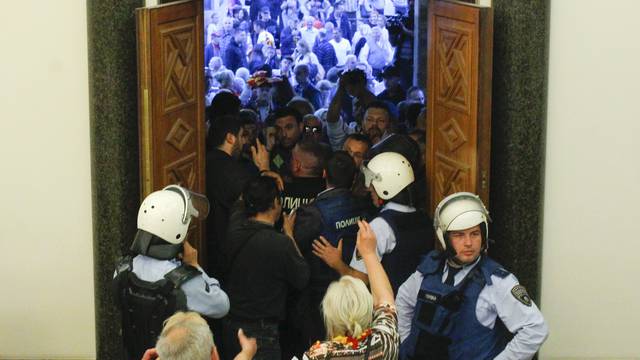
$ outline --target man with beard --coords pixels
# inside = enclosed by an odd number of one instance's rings
[[[274,111],[273,115],[274,123],[276,130],[276,144],[271,151],[270,164],[271,168],[285,178],[291,178],[290,166],[291,158],[291,151],[301,137],[303,127],[302,116],[298,111],[291,107],[285,106]]]
[[[382,101],[372,101],[367,107],[365,113],[363,125],[363,133],[372,141],[373,146],[393,133],[392,118],[387,104]]]
[[[224,279],[225,270],[223,262],[226,245],[225,241],[230,208],[238,198],[245,184],[253,177],[258,175],[258,171],[263,172],[269,171],[268,154],[263,145],[257,142],[257,147],[252,148],[253,161],[257,170],[252,171],[239,160],[244,140],[242,123],[237,115],[227,115],[214,120],[210,129],[209,144],[210,148],[207,154],[206,167],[207,194],[214,209],[212,216],[208,216],[207,225],[207,247],[208,251],[207,268],[218,279]]]

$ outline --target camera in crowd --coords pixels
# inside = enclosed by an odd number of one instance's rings
[[[398,35],[402,33],[402,29],[404,25],[406,27],[407,20],[408,22],[408,17],[403,15],[398,14],[400,15],[388,16],[387,15],[386,20],[387,28],[388,30],[391,35]]]

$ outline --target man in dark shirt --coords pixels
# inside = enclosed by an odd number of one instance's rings
[[[320,109],[322,106],[322,99],[321,92],[312,84],[311,84],[309,79],[310,73],[309,66],[306,64],[298,64],[294,69],[294,74],[297,84],[294,89],[296,95],[304,98],[308,100],[314,107],[314,111]]]
[[[290,173],[291,151],[302,135],[303,125],[302,116],[298,111],[291,107],[285,106],[274,111],[271,116],[276,129],[276,143],[271,152],[270,163],[270,167],[286,179],[290,178]]]
[[[258,346],[257,359],[280,359],[280,352],[278,322],[284,318],[286,297],[288,289],[303,289],[309,280],[309,269],[293,238],[294,216],[287,216],[284,220],[284,235],[273,228],[274,224],[281,218],[282,208],[277,183],[273,178],[263,176],[252,179],[245,187],[241,201],[236,202],[230,220],[228,236],[230,247],[229,259],[231,267],[227,283],[227,292],[233,306],[224,322],[223,341],[226,354],[235,354],[240,350],[235,337],[240,327],[248,336],[256,338]],[[230,359],[231,355],[224,358]]]
[[[296,209],[300,206],[311,202],[319,193],[325,189],[325,182],[322,177],[324,165],[330,151],[326,146],[310,139],[305,139],[298,142],[292,151],[291,162],[291,169],[292,177],[290,181],[285,181],[284,190],[282,196],[282,200],[283,210],[288,213]]]
[[[255,170],[251,171],[240,159],[241,152],[244,140],[242,124],[238,116],[227,115],[215,119],[211,124],[209,140],[210,149],[207,154],[206,165],[207,194],[214,210],[207,220],[207,270],[217,278],[222,279],[226,271],[223,261],[225,259],[226,235],[230,209],[232,205],[239,197],[244,186],[250,179],[258,174],[258,170],[263,171],[269,170],[268,163],[268,154],[263,146],[259,145],[254,158]]]
[[[400,102],[405,100],[406,96],[405,90],[403,87],[401,76],[401,72],[399,68],[393,65],[390,65],[385,67],[382,71],[381,75],[383,79],[385,87],[385,90],[378,94],[377,99],[387,101],[397,106]]]
[[[326,338],[323,319],[320,310],[320,304],[329,285],[333,281],[338,279],[339,275],[328,266],[319,258],[313,254],[312,242],[320,237],[341,250],[344,263],[350,262],[355,246],[356,235],[358,230],[357,221],[366,218],[370,210],[368,199],[355,197],[350,190],[357,170],[353,160],[346,151],[336,151],[328,161],[324,174],[327,189],[319,194],[314,201],[299,208],[296,213],[296,223],[294,229],[294,235],[297,243],[310,268],[310,279],[309,286],[304,290],[300,299],[299,308],[307,309],[306,317],[298,320],[302,323],[303,338],[307,343]]]
[[[234,35],[228,46],[224,49],[224,63],[226,68],[234,72],[241,67],[247,67],[247,63],[246,50],[245,46],[246,44],[246,32],[239,28],[234,29]]]
[[[325,72],[337,65],[338,61],[336,55],[335,49],[333,47],[329,42],[331,39],[326,30],[327,29],[321,29],[318,34],[316,42],[313,46],[313,51],[316,55]]]

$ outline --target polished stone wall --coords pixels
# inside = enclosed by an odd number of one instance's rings
[[[120,314],[114,303],[111,291],[111,281],[116,260],[130,244],[136,229],[136,217],[139,197],[137,87],[136,36],[134,9],[143,6],[143,0],[88,0],[87,5],[88,31],[91,145],[92,151],[92,174],[94,241],[94,267],[96,330],[96,353],[98,359],[122,359]]]
[[[490,206],[493,219],[490,236],[497,242],[489,252],[508,269],[513,272],[528,289],[534,299],[539,301],[542,221],[543,177],[544,162],[547,82],[549,5],[548,0],[513,1],[509,0],[493,0],[494,14],[494,38],[492,112],[491,179]]]
[[[538,298],[541,246],[542,194],[546,92],[548,28],[548,0],[513,1],[509,0],[494,0],[494,49],[491,187],[491,210],[494,221],[490,232],[496,243],[491,249],[491,254],[517,275],[529,289],[534,298]],[[98,359],[121,359],[120,316],[114,304],[110,288],[115,262],[133,239],[139,195],[136,48],[134,9],[143,5],[143,0],[88,0],[88,20],[93,197],[96,328]],[[426,28],[427,0],[421,0],[420,5],[419,44],[426,47]],[[422,56],[418,64],[419,82],[423,87],[426,79],[426,57]],[[420,54],[426,54],[426,49],[419,49]]]

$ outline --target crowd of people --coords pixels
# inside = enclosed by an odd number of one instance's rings
[[[399,123],[389,104],[368,90],[365,71],[357,69],[343,73],[327,108],[318,113],[310,100],[303,97],[281,97],[288,102],[267,111],[263,122],[259,111],[244,106],[238,95],[226,90],[216,93],[207,109],[206,197],[173,184],[146,197],[138,213],[138,231],[128,256],[119,261],[114,279],[117,298],[123,310],[123,334],[130,359],[139,359],[148,347],[147,358],[169,351],[177,353],[193,348],[186,336],[190,326],[169,337],[172,319],[162,325],[176,310],[193,311],[207,317],[216,341],[199,350],[206,358],[305,359],[449,359],[532,359],[549,331],[539,310],[515,277],[487,256],[489,214],[477,195],[457,192],[439,203],[432,223],[425,211],[424,121]],[[197,252],[188,242],[191,218],[206,218],[206,260],[201,266]],[[259,91],[267,90],[271,103],[282,96],[271,93],[279,85],[265,76],[252,78]],[[409,102],[404,111],[416,113],[425,110],[420,102]],[[163,360],[186,358],[160,355]],[[350,109],[353,120],[349,122],[346,108]]]
[[[328,107],[329,100],[336,91],[340,75],[347,70],[360,69],[365,72],[368,86],[374,95],[381,94],[395,106],[405,98],[405,92],[400,90],[411,86],[413,70],[413,0],[287,0],[282,3],[270,0],[253,0],[249,6],[227,0],[213,0],[215,7],[206,28],[205,67],[207,98],[208,104],[217,92],[226,89],[239,96],[244,106],[274,108],[264,95],[255,91],[256,84],[250,80],[258,76],[265,77],[271,82],[282,82],[280,92],[290,92],[309,99],[317,110]],[[261,121],[267,114],[261,111]]]
[[[385,4],[394,3],[393,11],[403,15],[410,12],[412,1],[284,1],[253,0],[248,13],[243,6],[228,6],[228,17],[213,19],[207,51],[210,88],[207,109],[206,197],[174,184],[151,194],[141,204],[138,216],[138,230],[129,254],[118,262],[114,278],[115,295],[122,309],[125,347],[129,359],[200,359],[430,359],[531,359],[547,337],[547,327],[539,310],[515,277],[487,256],[489,214],[477,195],[461,192],[447,197],[438,205],[432,222],[426,212],[425,139],[425,99],[422,89],[406,85],[403,41],[393,46],[383,16]],[[200,264],[197,250],[188,243],[191,218],[206,219],[205,262]],[[409,32],[400,18],[400,34]]]

